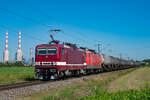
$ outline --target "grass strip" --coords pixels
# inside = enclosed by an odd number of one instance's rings
[[[114,93],[110,93],[106,92],[97,94],[83,98],[77,100],[150,100],[150,89],[146,89],[144,90],[139,90],[141,91],[135,90],[123,91]]]
[[[13,66],[11,67],[0,67],[0,85],[6,84],[10,84],[15,83],[28,81],[36,78],[34,72],[34,67],[19,67]]]

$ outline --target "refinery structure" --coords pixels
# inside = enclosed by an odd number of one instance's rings
[[[8,31],[6,31],[6,35],[5,46],[5,50],[3,54],[3,61],[4,63],[9,62],[10,62],[10,56],[8,48]],[[18,45],[18,49],[16,53],[16,61],[18,62],[22,62],[23,58],[23,56],[21,48],[21,31],[19,31]]]

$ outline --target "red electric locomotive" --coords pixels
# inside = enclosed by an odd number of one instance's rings
[[[86,69],[87,73],[96,72],[102,72],[102,58],[100,54],[95,53],[95,50],[87,50],[86,53]]]
[[[38,45],[36,46],[35,61],[36,62],[35,67],[35,72],[38,78],[42,80],[61,78],[67,75],[79,75],[82,69],[85,69],[86,65],[86,61],[85,57],[86,55],[84,51],[76,47],[76,45],[68,43],[59,44],[59,42],[57,41],[53,41],[49,44],[44,44]]]

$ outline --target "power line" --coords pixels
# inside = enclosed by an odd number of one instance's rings
[[[38,23],[39,21],[28,17],[24,16],[23,15],[10,10],[5,8],[1,8],[0,6],[0,10],[8,13],[19,17],[24,19],[33,23]],[[46,24],[40,24],[43,26],[48,27],[52,27]]]
[[[55,18],[51,16],[45,12],[38,8],[39,9],[35,11],[38,11],[41,15],[41,13],[45,16],[49,18],[53,18],[53,19]],[[67,36],[63,30],[62,33],[68,37],[72,37],[71,38],[75,37],[75,36],[67,34]],[[77,40],[81,41],[79,40],[86,42],[86,41],[80,38],[81,39],[77,38],[79,39],[75,39]],[[34,8],[33,7],[31,4],[31,3],[29,3],[27,4],[31,6],[30,7]],[[55,19],[55,21],[56,21],[56,20]]]
[[[24,19],[26,20],[35,23],[40,22],[34,19],[27,17],[13,11],[12,11],[5,8],[0,8],[0,10],[4,11],[11,14],[14,15]],[[46,27],[48,27],[49,28],[50,26],[46,24],[40,24]],[[28,36],[28,37],[34,38],[34,37]],[[11,30],[15,32],[17,31]],[[5,26],[2,26],[2,27],[5,27]],[[38,39],[38,40],[41,40],[41,39]],[[37,38],[36,38],[37,39]]]
[[[46,17],[55,19],[55,21],[57,20],[53,17],[49,15],[49,14],[42,10],[38,8],[38,10],[35,10],[41,14],[43,14],[43,16],[47,16]],[[65,32],[63,30],[62,32],[65,36],[70,37],[73,39],[75,38],[72,38],[76,36],[65,34]],[[28,6],[31,6],[29,7],[34,8],[30,2],[28,2]],[[76,41],[79,40],[80,42],[80,40],[85,42],[85,40],[84,40],[80,38],[81,39],[77,38],[79,39],[76,39]],[[36,9],[37,9],[37,8],[36,7]]]
[[[27,17],[15,12],[5,8],[0,8],[0,10],[4,11],[13,15],[17,16],[26,20],[34,23],[37,23],[40,22],[36,20],[31,18]],[[51,27],[49,25],[45,24],[41,24],[41,25],[47,27]],[[87,43],[87,41],[80,38],[80,40],[84,41],[85,42],[86,41]],[[88,40],[88,41],[92,41],[90,40],[92,39]],[[70,36],[73,37],[75,36]],[[48,14],[47,13],[47,15],[48,15]],[[81,35],[81,34],[80,33],[80,35]],[[85,38],[85,35],[84,36]],[[94,41],[95,41],[95,40],[94,39]]]
[[[18,16],[18,17],[22,18],[28,21],[33,22],[33,23],[38,23],[40,21],[22,15],[18,13],[15,12],[5,8],[0,8],[0,10],[7,12],[8,13],[12,14],[12,15]],[[92,41],[92,43],[98,40],[92,40],[92,39],[86,40],[84,38],[80,38],[76,36],[73,36],[73,35],[66,35],[70,37],[75,38],[76,37],[77,38],[76,41],[80,41],[81,42],[81,41],[87,44],[87,42]],[[49,25],[46,24],[41,24],[42,26],[45,26],[45,27],[50,27]],[[80,35],[80,37],[81,37],[81,33],[80,34],[78,34],[79,32],[76,32],[76,34]],[[84,36],[82,35],[82,37],[84,37],[87,36],[84,34]],[[35,37],[27,36],[32,38],[35,38]],[[38,39],[38,40],[41,40],[41,39]],[[48,15],[47,13],[46,15]],[[48,17],[50,17],[49,15]],[[66,34],[64,34],[65,36]],[[41,11],[40,11],[41,12]],[[37,39],[37,38],[36,38]],[[43,40],[42,40],[43,41]]]
[[[24,36],[29,38],[32,39],[40,41],[45,42],[45,40],[40,39],[33,36],[31,36],[23,32],[22,33]],[[5,28],[11,31],[12,32],[17,33],[19,32],[14,29],[10,28],[9,28],[3,25],[0,25],[0,27]]]
[[[51,16],[47,13],[39,8],[38,9],[38,10],[35,11],[40,12],[38,13],[42,14],[47,17],[49,18],[53,18],[53,19],[55,18]],[[77,38],[77,40],[79,40],[80,42],[80,40],[85,43],[88,41],[83,38],[80,38],[76,36]],[[30,2],[28,2],[28,7],[33,8],[34,8]],[[81,33],[77,32],[76,33],[76,34],[79,33],[78,35],[80,35],[80,37],[86,37],[86,35],[85,34],[81,36]],[[93,42],[97,41],[100,42],[98,40],[94,40],[90,39],[91,40],[87,40]],[[67,35],[67,36],[72,37],[76,37],[72,35]],[[67,34],[63,34],[65,35]],[[56,21],[56,20],[55,19],[55,21]],[[37,9],[37,8],[36,8],[36,9]]]
[[[33,7],[31,3],[29,2],[26,3],[28,4],[27,7],[34,9],[37,9],[35,11],[38,12],[44,16],[46,16],[48,18],[56,19],[53,17],[49,15],[49,14],[45,12],[45,9],[44,11],[40,9],[42,7],[39,8],[38,6],[38,11],[37,8]],[[55,20],[55,21],[56,21],[57,20]]]

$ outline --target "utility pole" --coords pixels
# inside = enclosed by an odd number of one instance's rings
[[[120,64],[122,64],[122,53],[120,53]]]
[[[120,52],[120,61],[122,58],[122,54]]]
[[[98,44],[98,52],[100,55],[100,48],[101,44]]]
[[[33,52],[31,47],[30,49],[30,64],[33,65],[33,61],[32,52]]]

